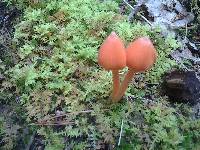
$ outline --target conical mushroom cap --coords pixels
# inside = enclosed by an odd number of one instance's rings
[[[126,62],[128,67],[132,69],[136,72],[142,72],[147,70],[150,69],[155,62],[157,57],[157,53],[150,39],[146,37],[143,37],[139,38],[129,44],[126,50]]]
[[[100,47],[98,55],[98,61],[99,65],[100,65],[107,70],[116,70],[123,69],[126,65],[126,57],[125,48],[123,43],[121,39],[117,36],[115,32],[112,32],[105,40]]]

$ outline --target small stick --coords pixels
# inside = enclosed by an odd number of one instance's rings
[[[151,22],[145,17],[143,15],[139,14],[140,17],[144,20],[151,26],[153,26]]]
[[[55,119],[59,117],[63,117],[69,115],[77,114],[84,113],[89,113],[93,111],[94,110],[87,110],[83,111],[77,112],[72,112],[68,113],[55,116],[51,117],[47,119],[42,120],[45,121]]]
[[[188,31],[188,27],[186,22],[185,29],[185,36],[184,40],[186,41],[187,39]]]
[[[64,117],[64,116],[76,114],[85,113],[89,113],[95,111],[93,110],[84,110],[86,111],[74,112],[64,114],[51,117],[47,119],[41,120],[41,122],[45,122],[45,121],[48,122],[50,120],[55,119],[60,117]],[[103,111],[107,111],[109,109],[103,109]],[[37,124],[39,125],[43,123],[38,123],[34,125],[38,125]],[[44,123],[44,124],[45,124],[46,123]]]
[[[45,126],[52,126],[61,125],[65,125],[74,124],[74,122],[64,122],[62,123],[36,123],[30,124],[28,125],[32,125]]]
[[[138,15],[144,20],[151,26],[152,26],[152,24],[147,18],[140,14]],[[136,10],[132,7],[134,6],[132,6],[125,0],[123,0],[125,4],[126,3],[133,11]]]
[[[123,118],[122,120],[121,127],[120,134],[118,142],[118,146],[120,146],[121,140],[123,129]]]

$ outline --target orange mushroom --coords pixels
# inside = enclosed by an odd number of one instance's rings
[[[129,69],[127,74],[126,75],[124,80],[121,85],[119,92],[117,96],[116,101],[119,101],[125,92],[127,88],[129,83],[132,79],[133,75],[138,72],[143,72],[151,68],[152,66],[155,62],[157,57],[157,53],[150,39],[146,37],[142,37],[140,38],[139,38],[129,44],[126,50],[126,65],[127,65]]]
[[[98,57],[98,64],[107,70],[111,70],[113,75],[113,90],[111,96],[113,102],[114,102],[119,90],[120,83],[119,76],[119,70],[124,68],[125,66],[126,68],[126,57],[125,48],[122,40],[117,36],[115,32],[112,32],[106,39],[102,44],[99,50]]]

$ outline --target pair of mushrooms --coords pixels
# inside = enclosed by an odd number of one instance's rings
[[[129,83],[132,79],[133,75],[138,72],[143,72],[151,68],[152,66],[155,62],[157,57],[157,53],[150,39],[146,37],[142,37],[137,39],[132,42],[125,48],[123,41],[119,38],[115,32],[112,32],[105,40],[100,47],[98,57],[98,64],[107,70],[111,70],[113,75],[113,90],[111,96],[111,98],[113,102],[117,102],[121,99],[125,92],[127,88]],[[129,70],[128,71],[123,81],[120,86],[119,71],[120,70],[122,69],[127,66]]]

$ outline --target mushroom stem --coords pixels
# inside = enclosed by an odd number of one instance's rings
[[[136,72],[132,69],[129,69],[123,81],[119,90],[119,92],[115,100],[115,102],[117,102],[121,99],[125,92],[128,87],[129,82],[132,80],[133,76],[135,73]]]
[[[119,91],[120,84],[119,75],[119,71],[117,70],[112,70],[113,85],[113,90],[111,96],[112,101],[114,102]]]

